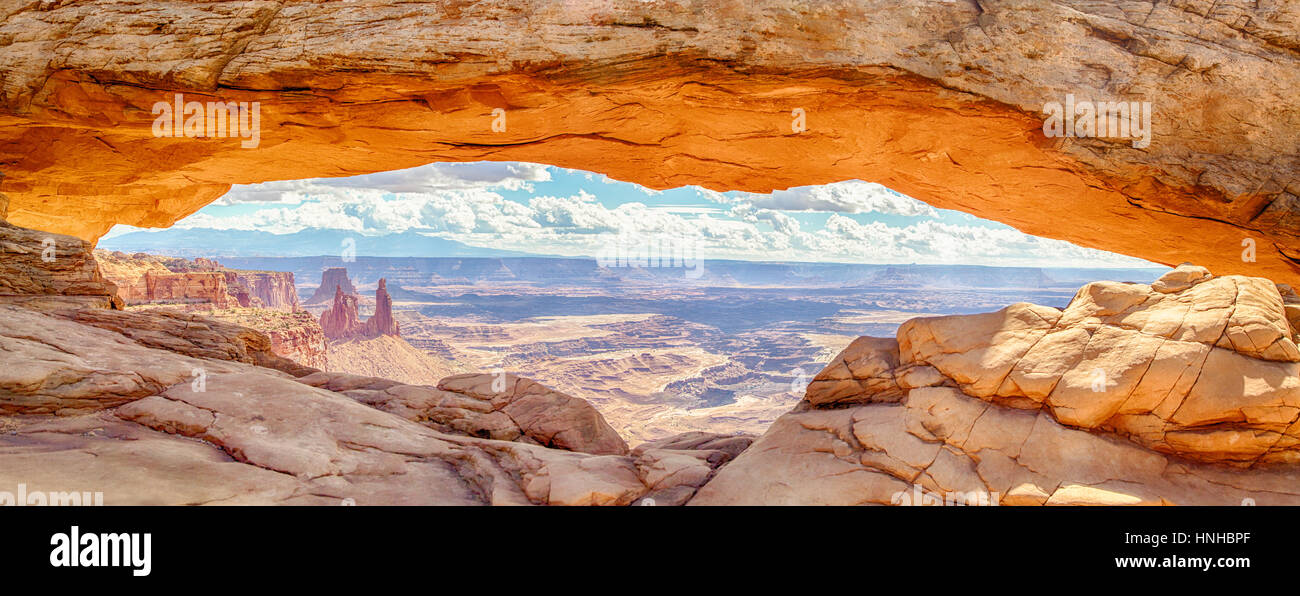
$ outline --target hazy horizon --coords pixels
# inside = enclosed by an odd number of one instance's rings
[[[522,162],[433,163],[410,169],[357,176],[236,185],[226,195],[166,229],[154,230],[117,225],[100,240],[103,249],[132,250],[131,241],[157,245],[169,236],[184,237],[183,231],[261,232],[288,243],[312,233],[345,234],[359,244],[402,238],[433,238],[464,253],[484,250],[552,257],[595,258],[612,237],[670,238],[692,243],[707,260],[875,264],[952,264],[1110,269],[1163,267],[1148,261],[1022,233],[1009,226],[956,211],[939,209],[875,183],[848,181],[764,193],[717,192],[693,186],[658,191],[589,172]],[[188,248],[248,252],[241,243],[220,242],[207,247],[190,235]],[[445,256],[414,252],[376,256]],[[338,254],[338,242],[320,253]],[[257,255],[275,256],[274,246]]]

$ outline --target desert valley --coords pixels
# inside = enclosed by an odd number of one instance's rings
[[[0,494],[101,495],[108,505],[1300,505],[1300,153],[1300,10],[1294,2],[898,1],[266,1],[62,0],[0,3]],[[930,541],[949,528],[909,532]]]
[[[537,257],[478,258],[364,257],[237,257],[189,259],[100,250],[95,253],[106,278],[117,285],[128,309],[173,308],[243,325],[267,333],[277,354],[326,371],[382,377],[414,385],[432,385],[452,374],[504,372],[526,377],[593,404],[620,435],[632,442],[659,440],[689,431],[757,435],[801,400],[809,380],[860,334],[892,336],[902,322],[918,316],[982,312],[1011,302],[1028,301],[1061,307],[1068,303],[1081,279],[1109,272],[1147,283],[1160,275],[1160,269],[1103,271],[955,266],[878,266],[795,263],[708,262],[708,274],[692,279],[679,269],[607,268],[593,260]],[[385,330],[363,330],[364,322],[378,316],[393,323]]]

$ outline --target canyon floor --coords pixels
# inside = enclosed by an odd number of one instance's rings
[[[783,289],[736,279],[712,286],[610,279],[644,271],[598,271],[601,291],[562,279],[556,262],[534,270],[490,260],[479,263],[496,281],[412,284],[419,265],[473,269],[474,262],[412,263],[372,282],[364,266],[357,268],[357,304],[341,329],[364,334],[327,341],[324,370],[279,354],[304,349],[296,320],[309,327],[313,315],[291,304],[274,316],[265,308],[125,303],[84,240],[55,236],[53,256],[45,249],[47,234],[0,223],[0,354],[0,484],[50,492],[94,489],[110,504],[292,504],[745,505],[949,503],[1023,505],[1144,504],[1300,504],[1300,347],[1300,296],[1286,285],[1183,265],[1148,281],[1093,281],[1072,292],[1038,270],[994,278],[989,271],[930,270],[923,293],[907,287],[907,270],[885,267],[860,284],[828,287],[811,274]],[[220,269],[209,261],[192,277],[190,262],[148,276],[136,302],[199,291],[216,302],[258,293],[258,268]],[[349,367],[401,352],[460,367],[494,369],[406,380],[377,375],[431,374],[426,367],[333,371],[328,348],[354,349]],[[1046,303],[983,308],[1009,294],[1036,295]],[[791,365],[813,368],[807,383],[791,384]],[[873,325],[894,330],[849,338],[846,331]],[[953,288],[960,277],[983,279],[980,290]],[[905,304],[923,305],[928,316],[910,317]],[[330,309],[350,304],[336,288]],[[551,284],[525,283],[542,271]],[[210,284],[232,278],[223,295]]]
[[[680,270],[603,269],[569,259],[391,259],[366,259],[345,267],[360,289],[362,315],[372,312],[373,302],[365,296],[383,275],[396,296],[392,307],[404,341],[423,352],[365,347],[376,340],[331,344],[327,369],[432,384],[449,373],[504,371],[529,378],[594,404],[618,433],[633,442],[659,440],[688,431],[759,434],[799,401],[809,380],[860,334],[892,335],[901,323],[915,317],[995,309],[1017,299],[1064,305],[1077,289],[1071,278],[1094,273],[1060,270],[1055,279],[1037,269],[1000,271],[994,276],[977,267],[836,267],[810,272],[798,264],[715,263],[700,279],[687,279]],[[227,259],[241,266],[295,270],[306,309],[318,315],[326,305],[308,302],[327,259]],[[1160,271],[1119,271],[1151,281]]]

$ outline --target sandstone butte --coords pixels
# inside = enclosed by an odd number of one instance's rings
[[[148,1],[24,2],[7,9],[0,30],[0,191],[8,196],[7,219],[16,225],[94,240],[116,223],[164,227],[224,194],[231,184],[369,173],[442,161],[519,160],[590,170],[658,189],[695,183],[714,190],[760,191],[854,179],[877,182],[929,203],[1009,224],[1025,232],[1169,264],[1193,261],[1221,274],[1244,274],[1296,285],[1300,252],[1296,173],[1300,168],[1300,6],[1293,2],[1217,3],[1078,0],[982,2],[871,0],[832,3],[773,0],[690,2],[309,2],[234,1],[197,3]],[[1047,138],[1043,133],[1044,105],[1069,96],[1096,101],[1150,101],[1154,111],[1150,146],[1135,149],[1129,139]],[[173,100],[176,92],[196,101],[260,102],[261,134],[256,149],[241,149],[239,139],[154,138],[152,105]],[[805,113],[807,130],[795,132],[794,111]],[[1243,243],[1254,242],[1256,260],[1243,260]],[[495,110],[503,110],[505,129],[494,133]]]
[[[345,271],[340,283],[334,284],[334,297],[331,305],[321,313],[319,323],[326,337],[333,339],[344,339],[360,337],[375,338],[383,335],[400,336],[399,324],[392,318],[392,299],[386,289],[386,279],[381,278],[376,289],[374,314],[362,323],[359,319],[358,308],[358,295],[344,294],[344,286],[352,287]],[[334,269],[329,269],[324,272],[328,275]],[[327,286],[323,281],[321,288]]]

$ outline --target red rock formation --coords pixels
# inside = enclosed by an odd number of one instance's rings
[[[293,312],[299,310],[299,305],[293,272],[228,270],[228,284],[231,288],[231,292],[241,306],[265,308]]]
[[[147,302],[209,303],[218,308],[228,308],[233,304],[228,292],[225,275],[221,272],[160,273],[155,271],[146,271],[143,280],[146,291]]]
[[[96,257],[104,276],[119,286],[119,293],[127,304],[168,303],[185,303],[208,304],[218,308],[240,307],[265,308],[289,312],[297,311],[299,306],[292,272],[250,271],[228,269],[215,260],[203,258],[187,259],[138,253],[130,255],[119,252],[97,251]]]
[[[357,296],[344,293],[342,284],[336,285],[333,304],[321,314],[320,323],[326,336],[331,339],[345,339],[359,337],[378,337],[382,335],[400,336],[399,326],[393,318],[391,310],[392,300],[386,289],[386,279],[381,279],[376,294],[376,312],[363,323],[359,321]]]
[[[341,288],[345,294],[352,295],[359,294],[348,277],[346,268],[342,267],[326,268],[322,273],[321,282],[312,296],[307,300],[307,304],[318,304],[327,302],[335,295],[335,288]]]
[[[55,303],[120,308],[123,303],[113,282],[102,274],[93,256],[90,245],[81,239],[20,228],[0,220],[0,302],[21,303],[33,302],[51,304]]]
[[[400,336],[399,324],[393,319],[391,310],[392,300],[386,289],[386,279],[381,278],[376,293],[376,309],[374,314],[364,323],[363,334],[368,337],[377,337],[381,335],[389,335]]]
[[[358,319],[357,299],[355,295],[344,294],[342,287],[336,287],[332,306],[326,309],[320,316],[320,324],[326,337],[332,339],[344,339],[360,335],[362,325]]]
[[[271,339],[273,353],[292,360],[302,365],[317,368],[325,367],[326,361],[327,342],[321,327],[311,314],[304,311],[296,311],[284,316],[293,318],[296,324],[277,327],[263,330]]]

